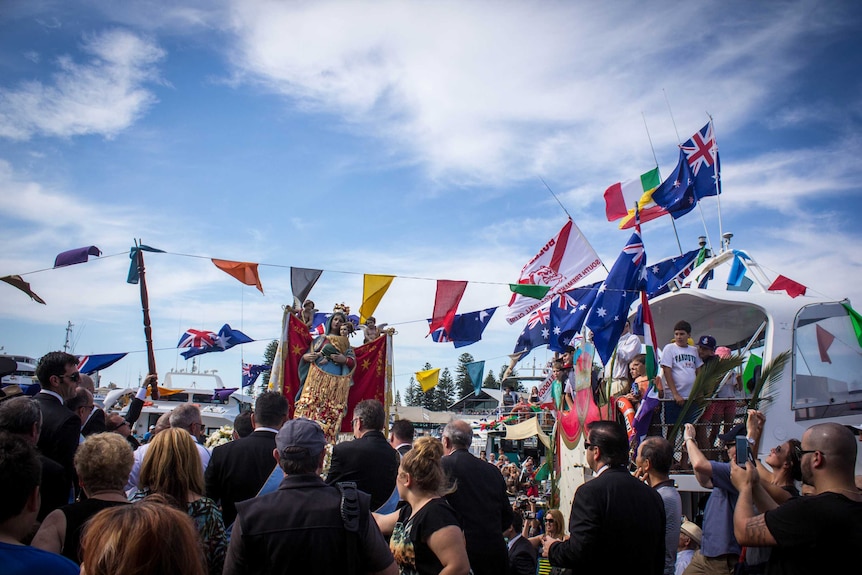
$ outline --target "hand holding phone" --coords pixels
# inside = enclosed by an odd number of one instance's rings
[[[735,456],[737,465],[741,467],[745,467],[746,462],[751,458],[749,449],[750,445],[747,437],[743,436],[739,436],[735,438],[736,444],[736,454]]]

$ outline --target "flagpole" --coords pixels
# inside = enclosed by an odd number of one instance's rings
[[[715,180],[714,184],[715,186],[718,205],[718,216],[720,235],[723,243],[724,241],[723,227],[722,220],[720,196],[719,181],[720,175],[718,154],[717,139],[715,136],[715,128],[713,118],[707,111],[707,116],[708,116],[712,125],[713,136],[713,140],[716,151],[716,159],[714,168],[715,174]],[[723,252],[726,246],[722,245],[722,250]]]
[[[137,250],[137,267],[138,271],[144,330],[147,350],[148,368],[150,374],[157,374],[152,337],[152,331],[149,312],[148,294],[145,277],[145,268],[142,248]],[[159,394],[158,387],[156,382],[151,382],[151,398],[155,401],[159,399]],[[136,245],[138,248],[142,245],[140,240],[136,240]]]
[[[662,181],[662,178],[659,167],[656,154],[648,127],[643,110],[642,113],[642,118],[645,126],[645,130],[647,134],[651,149],[652,153],[654,157],[655,164],[658,171],[659,181]],[[683,254],[683,252],[677,230],[675,225],[675,221],[672,215],[668,213],[671,217],[671,222],[681,255]],[[676,127],[674,123],[675,129]]]
[[[556,195],[540,175],[539,178],[545,186],[552,195],[557,201],[560,206],[567,215],[569,219],[573,221],[572,217],[563,205],[562,203]],[[584,240],[591,249],[595,250],[593,247],[583,234],[583,232],[580,232]],[[609,270],[602,260],[602,265],[606,272],[610,271]]]
[[[662,89],[665,96],[666,101],[672,121],[677,136],[678,142],[678,147],[681,146],[681,140],[675,121],[671,107],[665,90]],[[712,249],[711,242],[702,209],[698,198],[698,207],[700,211],[702,221],[706,237],[711,251]],[[681,255],[682,254],[682,250],[680,246]]]

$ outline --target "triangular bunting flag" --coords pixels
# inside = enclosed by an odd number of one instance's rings
[[[551,287],[547,285],[519,284],[509,284],[510,289],[513,293],[534,299],[541,300],[550,291]]]
[[[484,367],[485,361],[474,361],[476,362],[465,363],[465,369],[473,384],[474,392],[477,396],[480,392],[483,379]]]
[[[307,298],[315,284],[323,272],[323,270],[291,267],[291,287],[295,300],[296,307],[301,307]]]
[[[442,280],[437,280],[437,289],[433,314],[429,327],[429,334],[441,326],[448,332],[451,330],[458,306],[466,288],[468,282],[464,281]]]
[[[816,325],[816,336],[821,362],[828,363],[832,363],[827,351],[835,339],[834,335],[819,325]]]
[[[0,280],[13,286],[25,293],[38,303],[45,305],[46,303],[44,300],[32,291],[28,282],[24,281],[20,275],[11,275],[0,278]]]
[[[415,373],[417,382],[419,383],[423,392],[427,392],[436,387],[439,381],[440,368],[433,369],[421,371]]]
[[[363,282],[363,300],[359,310],[360,322],[364,323],[367,318],[373,315],[376,308],[379,304],[395,277],[390,275],[377,275],[365,274]]]
[[[54,268],[62,267],[87,262],[90,255],[95,256],[100,256],[102,252],[97,246],[87,246],[71,250],[58,254],[55,259]]]
[[[768,288],[768,290],[773,291],[783,290],[787,292],[787,294],[794,298],[805,294],[807,290],[806,286],[792,280],[780,274]]]
[[[257,263],[232,261],[217,259],[210,259],[215,266],[230,275],[244,284],[255,287],[262,293],[264,293],[260,280]]]

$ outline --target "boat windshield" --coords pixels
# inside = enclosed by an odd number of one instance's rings
[[[862,413],[862,347],[847,309],[839,303],[806,305],[797,315],[794,333],[794,354],[793,358],[794,380],[793,406],[797,421]]]

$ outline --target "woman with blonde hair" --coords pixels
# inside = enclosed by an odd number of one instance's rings
[[[390,537],[390,546],[402,575],[417,573],[422,574],[468,574],[470,570],[464,535],[455,511],[443,497],[454,490],[448,483],[446,474],[442,467],[443,445],[437,438],[423,437],[415,441],[412,449],[403,456],[397,476],[396,483],[401,499],[407,503],[399,510],[387,515],[373,514],[381,531],[386,537]]]
[[[527,539],[535,548],[539,549],[538,557],[538,575],[559,574],[570,574],[571,570],[554,567],[551,566],[546,557],[542,557],[541,548],[543,538],[545,534],[555,539],[567,540],[568,536],[565,532],[565,521],[562,513],[557,509],[549,509],[544,513],[545,533],[529,538],[526,524],[522,536]]]
[[[84,529],[81,546],[83,553],[81,573],[88,575],[159,575],[171,573],[186,575],[206,575],[206,569],[194,523],[187,515],[169,504],[167,499],[159,495],[154,495],[134,504],[104,510],[93,517]]]
[[[123,489],[133,465],[133,451],[122,435],[108,432],[89,435],[77,449],[74,458],[74,464],[85,499],[56,509],[46,516],[32,542],[32,546],[54,553],[61,554],[80,565],[79,548],[83,527],[92,516],[107,508],[130,504]]]
[[[209,571],[212,575],[221,573],[227,546],[227,538],[221,513],[214,501],[202,495],[205,488],[199,452],[192,437],[185,429],[171,428],[156,435],[151,442],[142,464],[139,480],[142,489],[132,497],[132,501],[138,501],[155,493],[164,496],[178,508],[190,516],[198,530],[204,549]]]

